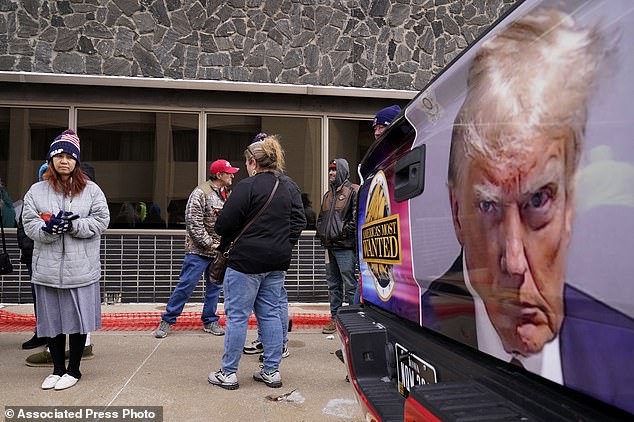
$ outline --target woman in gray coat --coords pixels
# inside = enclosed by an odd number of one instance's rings
[[[80,140],[72,130],[66,130],[52,142],[48,155],[49,166],[43,176],[44,180],[31,186],[24,199],[23,223],[26,235],[34,240],[32,268],[32,279],[36,292],[36,302],[37,316],[36,329],[38,337],[46,337],[54,365],[54,371],[42,383],[42,389],[64,390],[76,384],[82,376],[79,367],[87,334],[101,327],[100,287],[99,282],[101,275],[100,252],[100,237],[107,227],[110,219],[106,198],[98,185],[89,180],[79,167],[80,153]],[[69,335],[69,367],[65,366],[65,353],[66,335]]]

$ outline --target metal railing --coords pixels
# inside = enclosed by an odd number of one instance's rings
[[[110,229],[102,236],[101,245],[102,276],[101,287],[103,302],[142,303],[165,303],[177,284],[184,255],[184,230],[122,230]],[[325,251],[315,237],[315,231],[304,231],[293,251],[291,263],[285,282],[290,302],[328,302],[328,294],[325,271]],[[14,266],[13,274],[0,276],[0,303],[32,303],[29,276],[25,265],[19,263],[20,251],[18,247],[15,229],[5,229],[8,250]],[[200,282],[194,291],[190,300],[194,302],[202,302],[204,294],[204,283]]]

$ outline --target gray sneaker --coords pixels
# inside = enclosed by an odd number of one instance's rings
[[[260,339],[256,339],[244,345],[243,349],[243,353],[246,354],[259,354],[263,353],[264,348],[262,343],[258,340]]]
[[[208,382],[211,384],[216,385],[228,390],[235,390],[239,388],[237,376],[235,373],[226,374],[221,370],[215,372],[211,372],[208,377]]]
[[[153,333],[154,337],[157,338],[165,338],[168,334],[169,331],[171,327],[171,324],[163,320],[162,319],[158,327]]]
[[[259,382],[263,382],[269,387],[273,388],[277,388],[282,387],[282,383],[281,376],[279,370],[275,370],[269,373],[265,372],[263,368],[254,373],[253,379]]]
[[[203,330],[208,333],[210,333],[216,336],[223,336],[225,333],[225,331],[217,321],[215,322],[211,322],[207,324],[205,324]]]

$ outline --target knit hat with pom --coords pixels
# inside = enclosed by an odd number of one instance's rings
[[[54,156],[62,153],[66,153],[73,157],[78,163],[80,160],[80,140],[73,130],[68,129],[54,139],[50,146],[48,156],[48,160],[51,160]]]

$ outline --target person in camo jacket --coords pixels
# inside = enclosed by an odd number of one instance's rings
[[[167,336],[170,328],[181,314],[185,304],[191,295],[199,281],[215,257],[217,247],[220,243],[220,236],[215,233],[214,228],[218,212],[223,208],[227,195],[225,188],[231,185],[235,174],[240,168],[232,167],[228,160],[220,159],[213,162],[210,167],[210,179],[195,188],[190,195],[186,208],[186,227],[185,248],[186,252],[178,283],[167,304],[166,311],[162,314],[160,324],[153,334],[157,338],[163,338]],[[205,296],[203,309],[201,317],[204,331],[221,337],[225,332],[218,322],[219,318],[216,313],[216,309],[222,286],[205,277]]]

